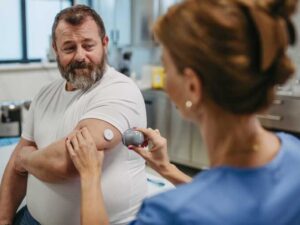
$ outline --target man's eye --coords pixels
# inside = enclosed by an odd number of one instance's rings
[[[68,52],[70,52],[74,50],[74,48],[72,47],[66,47],[68,48],[64,48],[63,51]]]
[[[95,46],[93,45],[85,45],[84,48],[88,50],[90,50]]]

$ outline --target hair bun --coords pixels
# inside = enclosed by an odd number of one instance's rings
[[[265,1],[258,0],[258,4],[262,6],[267,8],[270,12],[271,14],[284,17],[284,18],[288,18],[296,11],[298,0],[263,0]]]
[[[298,0],[258,0],[253,4],[257,4],[260,7],[266,10],[272,15],[276,17],[277,16],[283,17],[285,19],[289,36],[289,44],[294,45],[296,42],[297,36],[295,28],[293,23],[290,18],[296,11],[297,9]],[[249,0],[244,0],[247,1]]]

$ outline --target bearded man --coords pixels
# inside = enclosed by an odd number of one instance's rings
[[[0,225],[11,224],[76,225],[80,225],[80,181],[66,149],[65,139],[85,127],[91,132],[98,149],[105,152],[103,170],[101,180],[101,188],[104,194],[104,200],[110,219],[110,223],[115,225],[126,224],[133,219],[147,191],[144,161],[133,152],[128,150],[121,142],[121,134],[130,127],[146,127],[146,115],[144,102],[140,91],[130,79],[106,64],[108,40],[102,19],[96,12],[87,6],[78,5],[63,10],[57,14],[52,29],[53,47],[56,53],[58,65],[62,78],[41,89],[32,102],[20,141],[16,147],[6,168],[0,188]],[[17,209],[25,194],[27,206],[21,209],[15,217]]]

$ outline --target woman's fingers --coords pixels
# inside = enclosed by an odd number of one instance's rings
[[[98,152],[96,148],[95,144],[92,138],[87,129],[83,129],[76,132],[76,133],[70,140],[69,137],[66,141],[66,146],[69,154],[76,168],[79,172],[81,176],[91,175],[98,175],[100,168],[98,167],[102,166],[102,162],[104,157],[104,153],[102,152]],[[88,139],[92,140],[90,141],[86,140]]]
[[[150,142],[148,146],[149,146],[149,151],[152,152],[157,151],[155,150],[161,149],[166,147],[166,139],[160,135],[160,131],[157,129],[153,130],[152,128],[146,128],[148,129],[142,128],[137,128],[136,130],[140,131],[144,133],[146,137],[146,141],[143,143],[141,147],[145,147],[146,142],[148,145],[148,141]]]
[[[155,142],[157,138],[162,136],[160,136],[160,133],[158,129],[154,130],[151,128],[137,128],[136,130],[140,131],[145,134],[146,137],[153,142],[154,140]]]
[[[142,144],[141,147],[147,147],[149,144],[149,142],[147,138]]]
[[[78,131],[76,134],[76,135],[78,142],[79,146],[83,146],[81,145],[85,143],[85,140],[81,132],[82,131]]]
[[[153,134],[153,129],[151,128],[136,128],[137,131],[141,131],[143,133],[147,136],[149,137],[153,136],[154,132]]]
[[[69,138],[66,142],[67,149],[70,155],[71,156],[75,156],[76,154],[71,144]]]
[[[102,164],[104,157],[104,152],[102,151],[97,151],[97,153],[98,161]]]
[[[77,152],[79,149],[79,145],[76,134],[75,136],[72,137],[70,141],[71,144],[75,152]]]
[[[94,140],[91,135],[91,134],[88,129],[88,128],[85,127],[81,129],[82,136],[88,141],[91,142]]]
[[[71,158],[71,160],[72,160],[74,164],[78,171],[79,169],[80,171],[80,165],[78,157],[76,152],[75,152],[73,147],[69,139],[66,142],[67,149]]]

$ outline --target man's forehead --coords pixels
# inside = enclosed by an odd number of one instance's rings
[[[73,34],[74,32],[78,32],[82,31],[84,32],[97,31],[98,33],[98,27],[96,23],[93,19],[89,18],[87,18],[79,24],[77,25],[73,25],[63,20],[59,22],[56,30],[56,34],[62,34],[66,35],[69,34]]]

